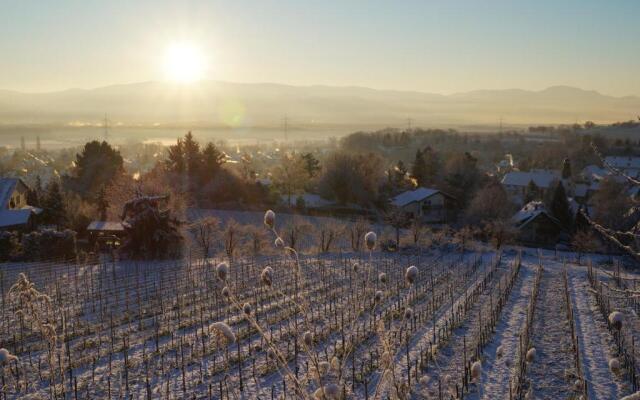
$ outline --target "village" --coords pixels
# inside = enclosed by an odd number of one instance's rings
[[[105,253],[113,255],[133,230],[124,207],[128,202],[154,195],[154,214],[171,213],[180,237],[185,236],[190,246],[197,246],[192,236],[203,215],[217,217],[221,238],[229,222],[224,214],[272,208],[303,221],[305,216],[332,218],[337,225],[374,224],[383,227],[386,246],[390,251],[417,244],[416,234],[442,232],[483,241],[519,244],[536,247],[618,254],[621,248],[607,241],[602,232],[590,227],[591,218],[615,229],[632,230],[636,216],[623,214],[637,198],[639,187],[628,183],[625,177],[637,178],[640,174],[640,156],[633,155],[638,148],[631,142],[596,140],[611,148],[605,157],[587,143],[572,154],[558,152],[558,159],[535,160],[536,153],[520,156],[523,147],[544,148],[545,141],[537,142],[538,127],[529,132],[471,136],[461,133],[415,129],[411,131],[390,130],[366,134],[384,146],[372,151],[368,142],[363,145],[362,154],[368,153],[367,161],[359,162],[356,155],[345,155],[341,148],[360,146],[362,133],[326,142],[275,142],[270,145],[232,145],[222,142],[200,146],[191,132],[171,147],[151,144],[122,147],[125,154],[105,142],[92,141],[73,160],[73,152],[42,150],[39,138],[35,149],[27,149],[23,138],[19,149],[1,151],[4,176],[0,181],[0,228],[3,232],[4,260],[38,256],[46,260],[47,254],[20,251],[44,232],[66,243],[68,248],[50,256]],[[555,139],[554,146],[570,140],[593,139],[572,127]],[[100,153],[104,160],[82,168],[82,160]],[[169,179],[179,183],[178,188],[160,186]],[[353,175],[339,176],[338,171],[353,168]],[[488,154],[483,150],[492,146],[499,149]],[[628,156],[611,153],[617,147]],[[616,202],[612,210],[607,201]]]

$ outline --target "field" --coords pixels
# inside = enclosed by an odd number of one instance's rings
[[[368,252],[303,256],[284,250],[282,256],[234,259],[221,268],[217,259],[189,259],[160,262],[99,262],[7,264],[1,266],[0,286],[2,299],[0,334],[2,346],[18,358],[2,355],[3,398],[37,399],[142,398],[150,399],[331,398],[537,399],[560,398],[617,399],[639,390],[635,343],[640,335],[639,307],[634,290],[639,278],[611,267],[578,265],[550,252],[508,250],[500,254],[490,250],[463,253],[435,247],[411,254]],[[614,309],[622,313],[621,326],[607,320]]]

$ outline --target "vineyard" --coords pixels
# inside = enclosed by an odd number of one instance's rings
[[[281,255],[228,260],[197,258],[157,262],[94,262],[9,264],[1,265],[0,290],[2,304],[0,321],[2,398],[88,399],[93,398],[180,399],[300,398],[327,399],[357,398],[508,399],[560,398],[617,399],[639,390],[636,343],[640,336],[638,278],[618,267],[573,264],[550,252],[490,251],[458,252],[435,247],[410,254],[379,252],[374,234],[366,234],[364,251],[340,254],[301,255],[276,238]]]

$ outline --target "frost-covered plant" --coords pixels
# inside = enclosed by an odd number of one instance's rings
[[[273,270],[271,267],[267,266],[262,270],[261,275],[261,280],[263,284],[267,286],[271,286],[273,282]]]
[[[496,350],[496,356],[497,358],[501,358],[503,356],[504,352],[504,350],[503,345],[499,345]]]
[[[619,361],[618,358],[613,358],[609,360],[608,364],[609,368],[614,374],[618,374],[620,371],[621,366]]]
[[[368,250],[371,251],[375,248],[377,240],[377,236],[375,232],[371,231],[365,235],[365,244]]]
[[[609,322],[615,329],[620,330],[622,327],[624,320],[624,315],[618,311],[614,311],[609,314],[608,319]]]
[[[536,349],[537,348],[533,347],[529,349],[526,354],[526,361],[529,363],[534,362],[536,357]]]
[[[477,360],[479,361],[476,361],[472,364],[470,374],[471,372],[471,377],[476,383],[481,378],[482,372],[483,371],[481,361]]]
[[[214,331],[214,333],[218,335],[226,340],[227,344],[235,343],[236,337],[230,326],[223,322],[216,322],[210,325],[210,329]]]
[[[228,274],[229,270],[229,266],[227,262],[220,262],[216,267],[216,273],[219,280],[223,282],[226,281]]]
[[[412,285],[415,281],[417,277],[418,271],[417,267],[413,266],[409,266],[411,267],[408,267],[405,273],[405,280],[407,284]]]
[[[4,348],[0,348],[0,365],[5,365],[12,361],[18,361],[18,357],[17,357],[9,352],[8,350]]]

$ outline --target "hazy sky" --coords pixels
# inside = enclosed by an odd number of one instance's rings
[[[329,1],[276,0],[181,1],[137,0],[120,1],[60,0],[52,1],[0,0],[0,88],[30,91],[47,91],[76,87],[87,88],[112,84],[164,79],[164,52],[171,42],[189,43],[200,50],[207,58],[205,78],[242,82],[274,82],[296,84],[354,85],[390,89],[405,89],[444,93],[483,89],[521,88],[538,90],[554,85],[570,85],[614,95],[640,95],[640,1],[545,0],[509,1],[470,0],[444,1],[359,1],[351,0]]]

